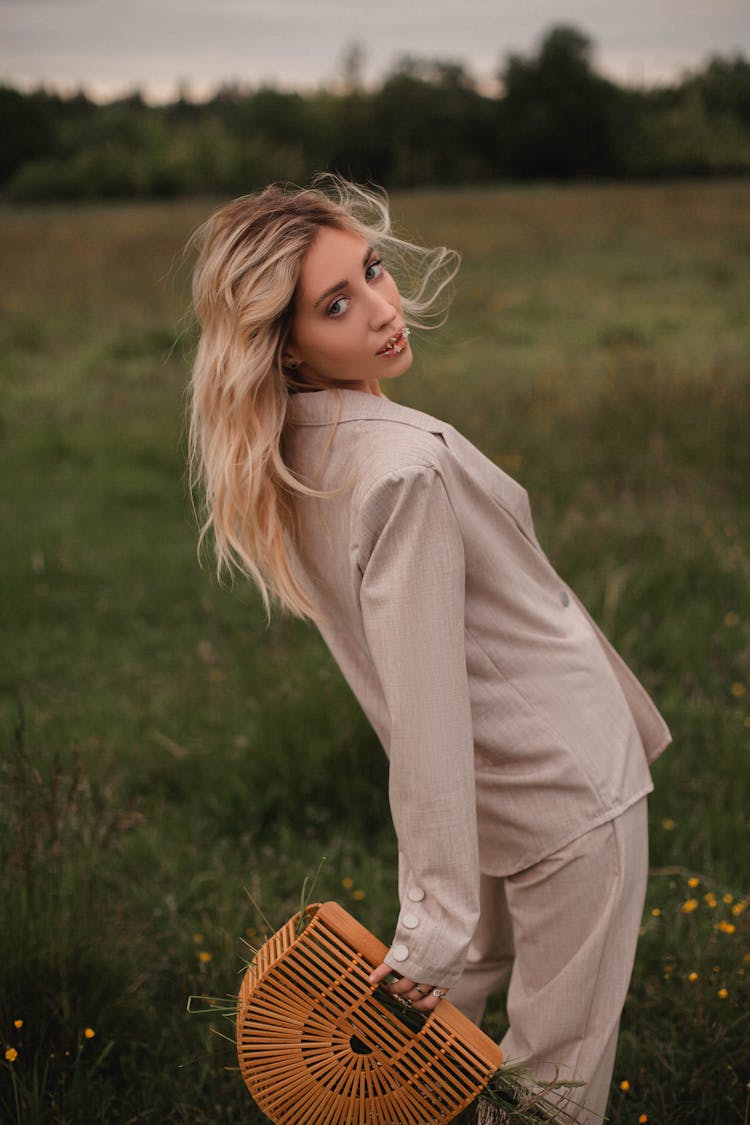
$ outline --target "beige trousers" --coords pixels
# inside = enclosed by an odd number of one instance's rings
[[[510,975],[507,1003],[509,1029],[501,1043],[506,1062],[521,1061],[538,1081],[576,1078],[587,1084],[571,1094],[580,1107],[576,1121],[592,1125],[605,1115],[614,1063],[620,1015],[627,995],[644,904],[648,868],[647,805],[645,797],[616,818],[596,828],[527,870],[506,878],[482,876],[480,921],[474,936],[463,976],[449,993],[449,999],[476,1023],[480,1023],[488,995]]]

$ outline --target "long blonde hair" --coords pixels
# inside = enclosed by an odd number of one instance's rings
[[[282,356],[290,335],[295,294],[305,256],[321,226],[358,234],[387,253],[401,291],[404,314],[410,326],[433,327],[444,319],[446,288],[458,268],[459,256],[443,247],[427,250],[393,236],[386,196],[325,175],[306,189],[273,184],[257,195],[242,196],[220,209],[194,234],[188,246],[200,250],[193,278],[193,300],[201,331],[191,379],[189,447],[191,488],[203,494],[199,548],[210,531],[213,535],[218,575],[236,570],[250,577],[259,588],[268,615],[272,597],[295,616],[315,618],[314,609],[292,570],[289,549],[295,538],[294,498],[301,494],[320,495],[297,479],[282,461],[281,442],[290,391],[294,389],[294,375],[284,368]]]

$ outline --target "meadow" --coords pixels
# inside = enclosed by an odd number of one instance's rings
[[[212,201],[0,210],[0,442],[2,542],[0,561],[0,1121],[28,1125],[216,1125],[261,1122],[238,1076],[229,1019],[186,1012],[188,995],[231,996],[267,922],[279,926],[296,908],[304,878],[325,857],[315,897],[336,898],[387,941],[396,916],[395,845],[388,815],[385,757],[313,629],[275,614],[269,629],[254,591],[217,585],[210,557],[198,566],[195,522],[185,481],[184,393],[195,334],[189,316],[189,267],[180,250]],[[656,764],[651,809],[651,877],[636,968],[624,1016],[609,1113],[617,1125],[747,1125],[750,1075],[750,440],[750,182],[486,189],[395,195],[396,224],[417,239],[453,245],[464,254],[451,317],[440,332],[415,335],[416,363],[392,396],[451,421],[530,491],[539,539],[652,693],[673,729],[674,744]],[[487,1029],[503,1033],[500,996],[489,1007]]]

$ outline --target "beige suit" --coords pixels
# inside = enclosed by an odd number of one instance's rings
[[[650,699],[548,561],[535,536],[526,492],[448,424],[383,398],[348,390],[304,393],[291,397],[284,446],[286,463],[312,487],[338,491],[334,497],[300,500],[300,573],[321,614],[320,631],[388,753],[390,802],[399,845],[401,913],[387,961],[406,977],[451,988],[461,976],[480,915],[480,882],[518,875],[636,805],[652,787],[648,765],[669,742],[669,732]]]

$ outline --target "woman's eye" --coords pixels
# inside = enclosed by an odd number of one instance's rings
[[[338,297],[326,308],[326,315],[333,318],[340,317],[347,311],[351,299],[347,297]],[[365,267],[365,281],[371,282],[379,279],[385,272],[381,259],[374,259]]]
[[[348,298],[341,297],[334,300],[327,310],[327,315],[333,317],[341,316],[345,312],[348,305]]]

